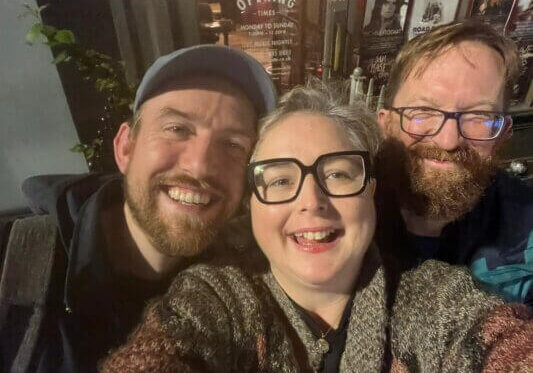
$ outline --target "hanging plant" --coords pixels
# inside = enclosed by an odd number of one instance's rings
[[[107,128],[106,124],[120,123],[128,119],[132,115],[130,106],[135,97],[136,84],[131,84],[126,81],[123,62],[115,60],[107,55],[86,47],[78,43],[73,32],[67,29],[59,29],[53,26],[45,24],[42,19],[41,13],[49,5],[37,6],[27,3],[23,4],[25,11],[21,16],[32,16],[36,21],[26,35],[26,42],[31,45],[42,44],[49,46],[53,50],[55,57],[52,64],[69,63],[74,65],[84,80],[91,84],[106,100],[100,119],[100,128],[97,132],[97,138],[88,143],[75,144],[70,150],[74,152],[78,152],[83,154],[91,170],[99,170],[102,150],[103,138]]]

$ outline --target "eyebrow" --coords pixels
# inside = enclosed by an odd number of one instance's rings
[[[160,109],[159,118],[172,117],[179,117],[184,119],[188,121],[192,121],[196,119],[195,115],[170,107],[164,107]],[[246,126],[247,130],[238,128],[228,128],[221,131],[222,134],[229,135],[233,135],[249,137],[256,138],[255,123],[249,126]]]
[[[228,128],[221,131],[219,132],[225,135],[234,136],[242,136],[251,138],[255,138],[257,136],[256,135],[255,131],[251,128],[247,130],[238,128]],[[253,126],[249,126],[247,127],[251,127]]]
[[[491,100],[482,100],[461,108],[463,111],[466,110],[470,110],[476,107],[485,105],[489,106],[494,109],[498,107],[497,103]],[[440,104],[432,99],[428,97],[421,97],[415,101],[422,101],[430,105],[437,107],[439,107]]]
[[[159,118],[170,117],[181,117],[187,120],[191,120],[195,118],[189,113],[184,112],[174,108],[168,107],[164,107],[160,109],[160,111]]]

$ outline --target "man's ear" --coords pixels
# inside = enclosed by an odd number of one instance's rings
[[[116,163],[121,173],[125,174],[126,171],[133,153],[135,142],[133,133],[131,128],[128,122],[121,123],[121,125],[113,141],[114,147],[114,155]]]
[[[378,113],[378,122],[381,129],[386,138],[390,135],[391,116],[392,114],[390,110],[384,109],[380,109]]]

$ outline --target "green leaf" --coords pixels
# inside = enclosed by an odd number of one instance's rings
[[[47,40],[46,38],[42,33],[43,27],[43,23],[35,23],[27,33],[26,36],[26,41],[30,44],[32,44],[38,41],[40,42],[44,42],[44,44]]]
[[[54,58],[53,63],[56,64],[60,63],[64,61],[68,61],[69,57],[66,51],[62,51]]]
[[[99,67],[101,67],[101,68],[110,72],[114,71],[113,70],[112,66],[108,63],[104,62],[100,64]]]
[[[83,153],[85,149],[86,145],[79,143],[77,143],[71,148],[70,149],[71,152]]]
[[[58,32],[56,28],[52,26],[44,24],[42,24],[42,28],[41,31],[48,39],[49,40],[54,40],[55,34]]]
[[[95,153],[94,149],[89,147],[89,149],[88,147],[84,153],[85,158],[89,161],[90,160],[94,157]]]
[[[69,30],[64,29],[56,32],[54,36],[54,40],[59,43],[68,44],[73,44],[76,42],[75,37],[73,32]]]
[[[105,84],[105,80],[103,79],[98,78],[95,82],[95,87],[98,91],[102,91],[104,88]]]

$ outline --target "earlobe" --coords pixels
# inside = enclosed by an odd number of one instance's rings
[[[114,148],[114,155],[117,166],[119,168],[120,172],[124,174],[126,172],[133,150],[134,144],[134,140],[132,130],[128,122],[121,123],[121,125],[115,137],[113,142]]]
[[[391,120],[390,115],[391,117],[391,113],[390,110],[384,109],[380,109],[378,113],[378,122],[381,129],[384,135],[387,136],[389,135],[389,129]]]

